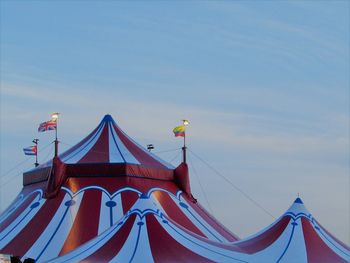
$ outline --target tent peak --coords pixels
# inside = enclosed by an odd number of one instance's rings
[[[303,202],[300,197],[297,197],[294,202],[294,203],[303,204]]]
[[[294,216],[300,214],[311,215],[309,211],[308,211],[300,197],[297,197],[293,203],[290,207],[286,212],[285,214],[289,214],[290,213],[294,215]]]
[[[102,122],[114,122],[114,120],[110,114],[107,114],[103,117]]]
[[[106,114],[102,119],[99,125],[88,135],[78,143],[59,155],[59,159],[67,165],[67,172],[71,176],[92,176],[101,175],[118,176],[123,175],[134,176],[138,176],[156,179],[169,180],[173,180],[173,174],[174,166],[161,159],[136,142],[131,138],[119,127],[110,114]],[[24,185],[36,182],[47,180],[47,175],[53,165],[53,161],[51,160],[24,174]]]

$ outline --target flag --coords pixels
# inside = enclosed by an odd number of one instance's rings
[[[175,137],[180,137],[178,136],[185,137],[185,132],[186,126],[182,125],[180,126],[178,126],[173,129],[173,130]]]
[[[40,124],[38,128],[38,132],[44,132],[50,130],[56,130],[57,126],[57,122],[54,120],[50,120],[45,122],[44,122]]]
[[[37,146],[31,146],[29,147],[23,148],[24,154],[27,155],[36,155],[37,153]]]

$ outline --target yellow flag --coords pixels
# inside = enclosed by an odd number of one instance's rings
[[[186,126],[184,125],[180,125],[182,126],[178,126],[173,129],[173,131],[175,135],[175,137],[179,137],[179,136],[183,137],[185,136],[185,132]]]

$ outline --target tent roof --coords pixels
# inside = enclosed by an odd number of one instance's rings
[[[110,116],[106,115],[96,129],[82,141],[59,157],[65,162],[60,164],[60,159],[55,158],[52,172],[48,181],[33,182],[25,186],[14,202],[0,216],[0,252],[18,255],[23,258],[30,257],[39,261],[62,262],[103,262],[111,260],[117,262],[280,262],[350,262],[350,248],[335,238],[320,225],[305,207],[301,199],[297,198],[289,209],[271,225],[254,236],[241,240],[220,224],[191,197],[189,186],[187,165],[183,163],[175,169],[148,152],[132,140],[118,127]],[[58,178],[62,179],[55,187],[55,194],[49,199],[43,198],[50,182],[54,182]],[[32,175],[34,179],[38,173],[34,171]],[[235,207],[228,207],[233,213]],[[42,167],[36,170],[46,169]]]
[[[350,249],[344,244],[335,238],[322,227],[305,207],[302,200],[298,197],[287,211],[283,215],[267,228],[250,237],[234,243],[239,247],[252,255],[252,259],[258,259],[262,262],[291,262],[350,262]]]
[[[77,144],[58,156],[60,160],[64,163],[70,176],[89,176],[102,175],[109,176],[122,175],[141,176],[169,180],[173,180],[173,174],[174,166],[162,160],[137,143],[124,132],[119,127],[110,115],[105,115],[99,125],[87,136]],[[53,160],[51,160],[23,174],[24,185],[43,181],[47,179],[51,171]]]
[[[87,136],[77,144],[58,156],[65,164],[89,164],[102,163],[106,164],[111,163],[118,163],[142,165],[143,166],[164,169],[174,169],[174,166],[162,160],[155,155],[148,151],[142,146],[137,143],[124,132],[121,129],[113,119],[111,115],[105,115],[99,125]],[[38,169],[50,165],[52,161],[46,163],[39,166]]]
[[[203,209],[199,204],[182,192],[174,182],[123,176],[115,178],[105,177],[89,177],[69,178],[62,187],[58,196],[52,199],[43,199],[44,183],[39,183],[26,186],[11,206],[0,216],[0,253],[9,253],[36,259],[40,262],[53,259],[58,256],[57,262],[77,262],[83,259],[87,262],[103,262],[107,259],[118,258],[120,262],[128,262],[133,256],[135,261],[152,262],[152,258],[174,261],[207,262],[207,252],[227,245],[239,239],[227,230]],[[205,254],[201,255],[201,245],[207,246]],[[208,258],[214,259],[215,253]]]

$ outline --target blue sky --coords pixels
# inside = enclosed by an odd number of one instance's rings
[[[320,222],[340,239],[350,244],[349,108],[349,1],[207,1],[179,2],[159,1],[136,2],[92,1],[1,1],[1,138],[1,210],[5,208],[21,189],[21,173],[31,167],[32,160],[22,155],[22,148],[29,145],[33,137],[38,137],[42,147],[54,139],[51,133],[37,134],[37,124],[49,118],[51,112],[62,112],[59,132],[62,150],[77,142],[98,124],[104,114],[110,113],[128,133],[142,144],[154,143],[157,151],[179,148],[182,142],[172,136],[171,131],[183,117],[192,121],[188,131],[189,147],[277,217],[285,211],[299,192],[309,209]],[[271,223],[273,219],[253,205],[195,158],[190,156],[194,167],[191,177],[193,191],[203,205],[210,208],[219,220],[234,232],[243,237],[255,232]],[[176,152],[158,154],[165,159],[172,160]],[[42,160],[50,154],[50,147],[39,156]],[[10,169],[23,161],[23,165],[6,174]]]

